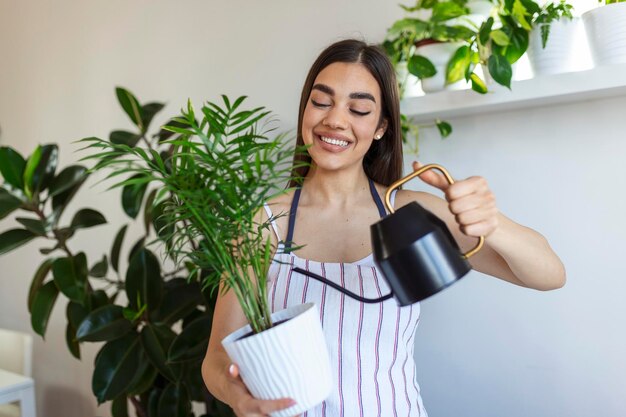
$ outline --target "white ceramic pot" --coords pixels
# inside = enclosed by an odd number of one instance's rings
[[[291,307],[272,314],[272,323],[286,321],[260,333],[247,336],[251,331],[249,324],[223,339],[222,344],[231,360],[238,365],[241,378],[253,396],[259,399],[293,398],[297,404],[282,411],[271,413],[271,417],[291,417],[307,410],[322,402],[330,394],[333,383],[328,352],[319,318],[319,311],[315,304],[308,303]]]
[[[435,43],[418,47],[415,51],[415,55],[421,55],[429,59],[435,67],[437,72],[433,77],[425,78],[421,80],[422,88],[424,92],[431,93],[443,90],[455,90],[467,88],[467,83],[463,80],[450,85],[445,84],[447,64],[454,53],[463,44],[459,42]]]
[[[423,94],[420,82],[418,78],[412,74],[408,72],[407,64],[406,60],[402,62],[399,62],[396,66],[396,74],[397,80],[400,86],[401,98],[413,97],[422,96]]]
[[[576,57],[575,53],[579,52],[581,46],[577,42],[578,39],[577,34],[580,27],[580,19],[576,18],[572,20],[567,19],[555,21],[551,23],[547,43],[545,48],[542,47],[541,31],[539,27],[534,28],[530,34],[528,51],[528,55],[531,67],[535,76],[562,73],[576,70]]]
[[[605,5],[591,10],[582,14],[585,29],[591,52],[594,63],[597,66],[626,63],[626,2]]]

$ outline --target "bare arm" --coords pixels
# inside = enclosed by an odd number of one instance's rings
[[[518,285],[539,290],[549,290],[562,287],[565,282],[565,270],[562,263],[543,236],[534,230],[516,223],[499,212],[493,195],[489,189],[487,182],[482,177],[473,177],[459,181],[449,187],[444,178],[430,171],[420,176],[424,181],[445,191],[446,201],[428,193],[405,191],[398,193],[398,206],[417,200],[421,205],[445,221],[463,251],[470,250],[476,243],[476,237],[485,235],[485,246],[469,260],[473,268],[479,271]]]

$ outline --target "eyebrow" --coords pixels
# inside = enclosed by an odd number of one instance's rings
[[[363,92],[353,92],[348,96],[352,99],[366,99],[370,100],[375,103],[377,103],[373,95],[369,93]],[[318,90],[329,95],[334,96],[336,92],[332,88],[324,84],[315,84],[312,88],[312,90]]]

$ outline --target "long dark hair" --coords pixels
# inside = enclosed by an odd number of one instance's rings
[[[388,186],[395,181],[401,178],[403,161],[399,103],[399,94],[394,69],[392,64],[381,48],[375,45],[369,45],[362,41],[354,39],[347,39],[335,43],[326,48],[319,56],[312,66],[308,74],[302,90],[299,109],[297,135],[297,146],[303,146],[302,127],[303,116],[315,79],[322,70],[331,64],[337,62],[362,64],[376,80],[381,90],[382,102],[382,111],[379,126],[386,118],[388,125],[382,138],[374,141],[364,158],[363,167],[367,176],[376,182]],[[306,166],[297,167],[292,169],[292,179],[288,186],[293,187],[298,186],[308,172],[311,158],[308,154],[296,153],[294,157],[294,167],[302,161],[307,162]]]

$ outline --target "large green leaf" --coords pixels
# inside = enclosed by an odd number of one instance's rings
[[[138,369],[141,350],[141,346],[139,337],[137,333],[132,332],[122,337],[106,343],[97,356],[92,381],[92,390],[97,399],[99,404],[115,398],[125,391],[130,384]]]
[[[494,55],[489,56],[488,63],[488,69],[491,75],[496,82],[510,89],[512,76],[512,70],[511,66],[505,57],[498,55]]]
[[[75,229],[92,227],[103,224],[107,222],[104,216],[99,212],[95,210],[86,208],[87,209],[82,209],[75,214],[71,224],[70,228]]]
[[[129,184],[124,186],[122,190],[122,207],[127,215],[134,219],[140,211],[144,195],[147,189],[148,183],[141,183],[139,184]],[[131,179],[142,178],[141,174],[131,177]]]
[[[40,161],[42,154],[41,146],[39,144],[29,157],[26,162],[23,174],[23,178],[24,190],[27,196],[31,197],[33,193],[32,184],[32,179],[34,172],[38,165]]]
[[[106,305],[95,310],[88,314],[77,329],[77,338],[81,341],[108,341],[116,339],[128,333],[133,327],[132,323],[123,317],[123,307],[116,305]]]
[[[186,327],[183,330],[172,343],[168,352],[168,362],[178,362],[196,360],[203,357],[206,351],[211,330],[212,319],[211,315],[207,314],[196,319]]]
[[[144,128],[143,132],[147,131],[150,124],[155,115],[164,108],[164,103],[152,102],[146,104],[142,106],[142,123]]]
[[[106,292],[102,289],[98,289],[90,293],[89,299],[90,303],[90,307],[91,311],[99,308],[114,303],[108,296]]]
[[[71,301],[69,301],[66,308],[66,316],[69,323],[76,329],[80,326],[82,322],[89,313],[89,310],[84,306],[78,303]]]
[[[0,172],[7,183],[18,189],[24,189],[23,177],[26,165],[25,159],[15,150],[9,147],[0,147]]]
[[[55,196],[71,189],[84,180],[87,174],[87,170],[84,166],[78,165],[72,165],[65,168],[53,179],[49,189],[49,193],[51,196]]]
[[[440,22],[464,15],[468,13],[468,9],[464,7],[453,1],[437,2],[432,9],[433,11],[430,20],[433,22]]]
[[[130,307],[135,310],[139,310],[143,305],[147,305],[148,311],[158,308],[162,298],[163,286],[163,280],[161,275],[160,264],[156,256],[146,248],[141,248],[137,252],[131,259],[126,276],[126,292]]]
[[[195,282],[189,283],[184,279],[179,278],[166,282],[163,299],[159,309],[155,311],[154,322],[162,323],[170,325],[190,314],[202,300],[202,296],[199,284]]]
[[[15,197],[6,190],[4,188],[0,188],[0,220],[4,218],[20,207],[22,204],[21,200]]]
[[[32,314],[32,309],[35,296],[42,286],[44,281],[48,274],[52,266],[54,259],[46,259],[39,267],[34,275],[30,286],[28,298],[28,309]]]
[[[32,190],[38,192],[47,189],[54,177],[58,161],[58,146],[55,144],[46,144],[41,147],[41,157],[39,162],[32,175],[30,182]]]
[[[182,383],[170,383],[163,391],[158,402],[157,417],[188,417],[190,412],[190,403],[187,391]]]
[[[32,232],[28,230],[22,229],[12,229],[0,234],[0,255],[4,254],[17,248],[27,243],[31,240],[38,236]]]
[[[470,77],[472,85],[472,90],[473,90],[479,93],[484,94],[488,92],[487,87],[484,82],[477,74],[473,73],[472,73]]]
[[[46,222],[36,218],[27,218],[19,217],[15,219],[27,229],[37,235],[42,236],[46,236]]]
[[[74,326],[69,322],[68,322],[66,326],[66,343],[69,351],[75,358],[80,360],[81,356],[80,351],[80,345],[76,337],[76,330]]]
[[[128,400],[126,395],[127,394],[123,393],[114,399],[111,404],[111,411],[112,417],[129,417],[128,410]]]
[[[458,48],[454,53],[447,65],[446,74],[446,83],[451,84],[456,82],[464,78],[469,66],[471,65],[471,51],[469,46],[465,45]]]
[[[121,247],[128,225],[124,225],[117,233],[112,246],[110,256],[111,260],[111,264],[113,268],[117,273],[119,265],[119,259]]]
[[[44,338],[49,318],[57,298],[59,292],[54,282],[50,281],[42,286],[36,293],[34,297],[31,313],[31,324],[34,331]]]
[[[409,72],[414,75],[420,79],[427,78],[434,76],[437,72],[436,68],[430,60],[423,56],[419,55],[413,55],[409,60],[407,66]]]
[[[109,137],[110,142],[114,144],[122,144],[127,146],[132,147],[136,146],[141,137],[141,135],[126,131],[116,130],[117,131],[112,131]]]
[[[137,99],[135,97],[131,92],[121,87],[116,87],[116,93],[117,97],[120,104],[133,123],[141,130],[143,130],[142,114],[142,110]]]
[[[88,271],[87,266],[87,259],[85,254],[82,252],[71,257],[56,258],[52,266],[54,281],[61,292],[71,300],[84,305],[86,296]]]
[[[161,326],[157,326],[149,323],[141,330],[141,339],[142,345],[150,361],[159,371],[162,375],[171,381],[176,381],[176,374],[167,363],[166,353],[170,346],[176,335],[169,327]]]
[[[127,389],[127,393],[130,395],[140,395],[148,391],[152,386],[158,374],[157,370],[151,363],[143,351],[140,360],[140,364],[137,372],[131,383]]]

